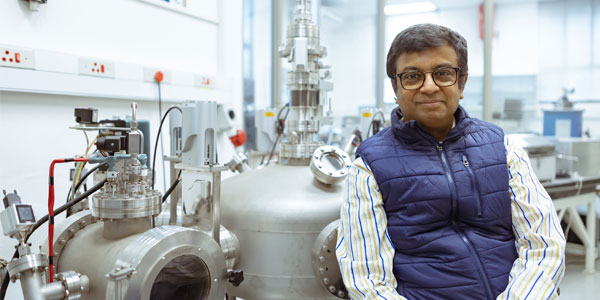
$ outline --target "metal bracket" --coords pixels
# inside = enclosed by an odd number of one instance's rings
[[[136,273],[136,268],[130,267],[119,267],[104,276],[109,280],[107,287],[106,299],[116,300],[120,300],[124,299],[128,286],[128,281],[131,276]]]

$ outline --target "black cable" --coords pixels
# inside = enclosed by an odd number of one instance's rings
[[[77,171],[79,163],[84,165],[80,167],[83,169],[85,167],[86,161],[83,162],[80,162],[75,164],[75,170],[73,174],[73,183],[77,180],[76,176],[78,172]],[[67,202],[74,197],[75,193],[76,192],[72,192],[73,188],[73,185],[72,185],[69,190],[67,194],[67,198],[66,202]]]
[[[383,122],[383,125],[385,125],[385,117],[382,111],[377,111],[372,117],[370,122],[369,125],[366,136],[367,139],[370,135],[370,133],[372,126],[373,122],[375,121],[375,117],[380,114]]]
[[[0,292],[0,299],[4,300],[5,299],[5,295],[7,290],[9,281],[10,281],[10,277],[8,272],[7,270],[3,280]],[[18,258],[18,250],[15,250],[14,254],[11,260]]]
[[[95,166],[91,169],[89,170],[82,176],[81,177],[78,182],[74,189],[73,196],[75,195],[82,184],[82,182],[83,184],[89,175],[90,175],[104,165],[106,164],[104,163],[102,163]],[[67,198],[67,203],[70,202],[70,196],[68,200]],[[70,216],[69,212],[67,212],[67,217]]]
[[[180,178],[181,174],[182,171],[180,170],[175,180],[172,184],[170,188],[166,191],[162,198],[162,202],[163,204],[166,200],[177,186],[181,180]]]
[[[274,142],[273,146],[266,163],[265,167],[269,165],[271,159],[279,140],[283,134],[284,127],[285,125],[285,120],[286,120],[290,110],[289,106],[289,102],[279,110],[277,118],[278,126],[278,135],[275,142]],[[281,114],[284,108],[288,107],[288,109],[283,120],[281,120]]]
[[[67,195],[67,199],[66,199],[65,203],[68,203],[70,201],[71,197],[71,192],[73,188],[73,186],[71,186],[68,191]]]
[[[101,167],[105,165],[105,163],[102,163],[95,166],[84,174],[79,180],[76,186],[75,186],[73,194],[76,194],[81,185],[84,183],[88,176],[92,174],[94,172]]]
[[[276,140],[273,145],[272,149],[267,160],[265,167],[268,166],[273,154],[275,149],[282,134],[278,134]]]
[[[68,197],[66,202],[70,202],[71,196],[74,196],[77,192],[82,183],[85,182],[86,178],[99,168],[105,164],[103,163],[95,166],[91,169],[86,172],[83,176],[80,176],[80,178],[78,182],[75,186],[73,190],[73,193],[71,193],[72,189],[70,188],[69,190]]]
[[[180,107],[176,106],[172,106],[166,111],[161,120],[158,131],[157,136],[155,141],[155,145],[153,154],[152,165],[152,189],[154,189],[155,180],[155,176],[156,172],[155,173],[156,153],[157,149],[162,126],[165,120],[167,115],[174,109],[176,109],[180,111],[181,114],[183,112],[182,111]]]
[[[103,187],[107,180],[105,179],[95,185],[87,191],[83,193],[79,196],[75,198],[71,201],[61,206],[54,210],[54,217],[69,208],[85,199],[98,190]],[[24,242],[27,243],[27,242],[34,231],[48,221],[50,215],[46,214],[46,215],[38,220],[29,233],[26,237]],[[0,291],[0,299],[4,300],[8,286],[10,278],[7,271]],[[13,258],[18,258],[18,250],[15,250]]]

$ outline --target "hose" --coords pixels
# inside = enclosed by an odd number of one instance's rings
[[[80,179],[76,185],[75,184],[73,195],[75,195],[82,184],[87,178],[90,175],[105,164],[106,163],[102,163],[95,166],[84,174]],[[69,216],[68,212],[67,214],[67,218]],[[69,201],[68,201],[66,202],[71,202]]]
[[[173,109],[177,109],[183,116],[182,109],[178,106],[172,106],[166,111],[161,120],[158,131],[157,136],[155,141],[155,145],[153,154],[152,165],[152,189],[154,189],[155,177],[156,172],[155,168],[156,156],[157,149],[161,132],[162,126],[167,116]]]
[[[175,180],[170,187],[165,193],[162,198],[162,202],[163,204],[166,200],[177,186],[180,181],[181,181],[180,177],[181,173],[181,170],[180,170]]]

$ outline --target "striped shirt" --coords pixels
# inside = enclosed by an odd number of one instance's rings
[[[557,287],[564,274],[565,265],[564,261],[565,239],[551,199],[531,169],[529,159],[525,151],[505,137],[505,144],[509,177],[509,189],[511,200],[512,226],[518,257],[514,262],[510,272],[508,286],[496,299],[558,299]],[[393,274],[393,259],[395,251],[387,230],[387,220],[382,197],[369,166],[359,157],[354,162],[348,175],[338,230],[336,252],[344,282],[352,299],[406,299],[396,291],[397,281]]]

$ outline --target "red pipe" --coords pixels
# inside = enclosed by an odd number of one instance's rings
[[[53,282],[54,271],[53,258],[53,250],[54,212],[54,199],[55,201],[54,192],[54,167],[56,163],[79,162],[89,161],[89,158],[66,158],[64,159],[57,159],[53,160],[50,166],[49,171],[49,187],[48,202],[49,224],[48,238],[49,244],[49,280],[51,282]]]

